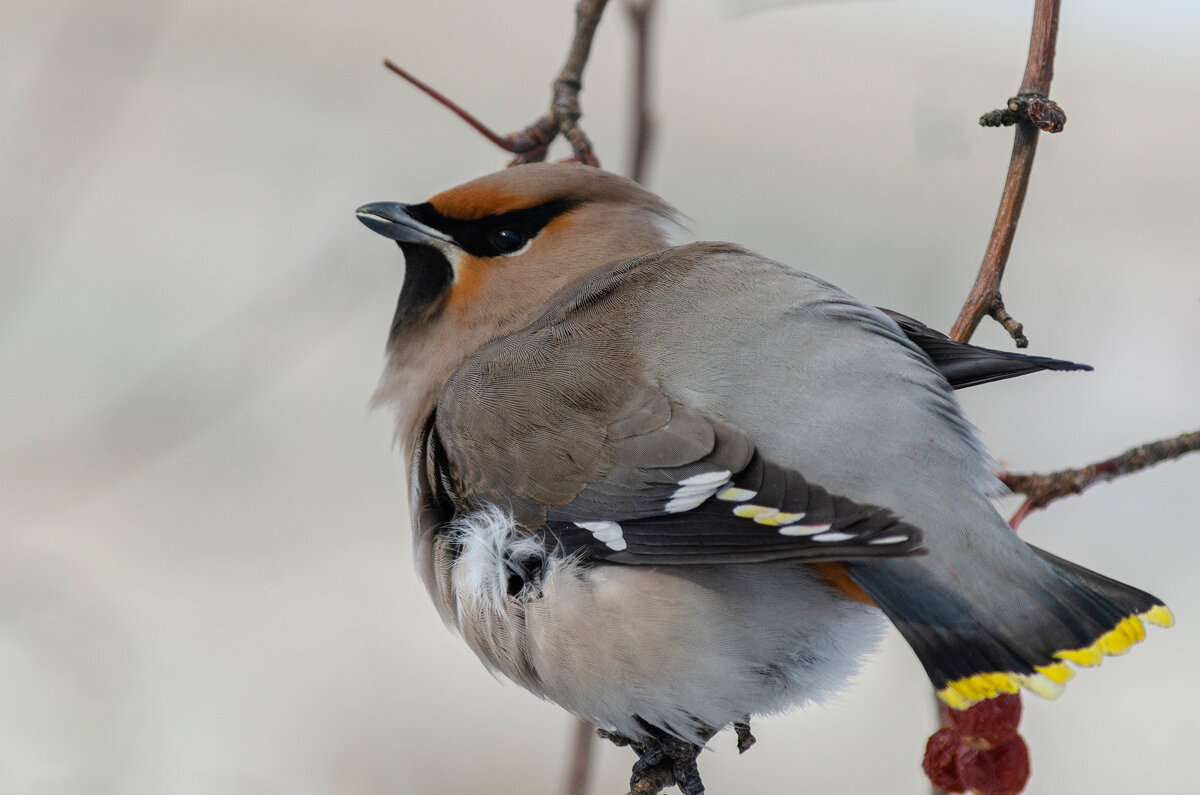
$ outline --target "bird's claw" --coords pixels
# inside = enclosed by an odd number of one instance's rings
[[[743,754],[756,743],[756,739],[751,732],[751,728],[747,719],[745,722],[735,722],[733,725],[737,738],[737,747],[739,754]]]
[[[639,756],[633,766],[630,782],[630,795],[655,795],[665,788],[673,785],[678,786],[682,795],[703,795],[705,791],[696,760],[703,747],[667,734],[659,730],[647,727],[650,736],[644,740],[633,740],[622,735],[604,730],[598,730],[598,735],[621,747],[630,746]]]

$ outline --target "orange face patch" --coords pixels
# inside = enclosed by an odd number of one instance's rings
[[[523,199],[508,192],[493,187],[468,185],[453,188],[438,194],[429,199],[429,203],[444,216],[462,221],[469,221],[504,212],[523,209],[538,204],[535,200]]]
[[[478,297],[481,291],[485,280],[488,276],[489,262],[485,259],[478,258],[471,256],[463,256],[459,262],[455,274],[455,278],[447,297],[448,306],[454,309],[458,309],[471,305]]]
[[[540,234],[543,235],[560,233],[572,224],[574,220],[570,212],[567,212],[552,219],[542,230]]]
[[[459,260],[455,269],[454,281],[447,295],[447,305],[453,309],[462,309],[477,301],[487,279],[496,277],[494,269],[504,267],[506,261],[505,257],[486,258],[464,255]],[[574,222],[569,213],[553,218],[539,233],[539,237],[560,232]],[[518,257],[512,260],[515,265],[521,261]],[[535,238],[534,246],[538,244]]]

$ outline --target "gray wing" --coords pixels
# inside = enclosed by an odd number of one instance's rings
[[[432,438],[445,449],[444,456],[426,456],[433,468],[441,457],[444,473],[426,480],[443,483],[464,511],[489,503],[512,509],[521,525],[571,554],[630,564],[740,563],[782,559],[845,560],[911,555],[919,551],[920,532],[881,507],[848,499],[761,455],[750,438],[735,426],[667,397],[636,353],[637,341],[612,322],[614,315],[593,303],[565,311],[483,348],[449,380],[439,399]]]

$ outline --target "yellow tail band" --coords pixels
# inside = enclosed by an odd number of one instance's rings
[[[1055,662],[1042,666],[1036,666],[1033,674],[1014,672],[990,672],[977,674],[948,682],[938,693],[939,698],[952,709],[963,710],[981,701],[995,697],[1003,693],[1014,693],[1022,688],[1048,699],[1057,698],[1065,688],[1065,683],[1074,676],[1074,671],[1064,662]],[[1175,617],[1166,605],[1155,605],[1148,611],[1125,618],[1086,648],[1057,651],[1053,657],[1087,667],[1098,665],[1104,657],[1123,654],[1146,637],[1142,621],[1165,628],[1173,626]]]

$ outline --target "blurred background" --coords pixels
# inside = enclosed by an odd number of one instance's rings
[[[387,415],[367,411],[404,265],[399,252],[356,222],[353,208],[372,200],[413,201],[504,165],[505,156],[379,65],[389,55],[505,132],[543,113],[574,22],[570,0],[298,3],[215,0],[9,0],[0,25],[0,706],[0,793],[554,793],[560,786],[571,718],[512,685],[496,682],[439,620],[412,571],[403,468]],[[736,241],[825,277],[861,297],[948,329],[968,291],[991,228],[1013,134],[977,128],[975,119],[1016,92],[1024,64],[1033,4],[911,0],[803,5],[740,15],[712,0],[664,0],[657,11],[653,92],[659,128],[647,183],[686,212],[697,237]],[[1200,6],[1187,0],[1136,3],[1099,0],[1064,4],[1053,93],[1070,117],[1063,135],[1043,138],[1003,295],[1038,352],[1094,364],[1094,374],[1043,374],[960,394],[995,457],[1018,472],[1081,465],[1200,425],[1200,48]],[[1030,793],[1200,792],[1200,687],[1198,455],[1055,504],[1023,525],[1027,540],[1158,594],[1176,609],[1179,627],[1076,679],[1057,703],[1027,699],[1023,730],[1034,755]],[[710,792],[926,793],[920,756],[934,720],[927,683],[916,660],[894,633],[837,703],[755,723],[759,744],[742,759],[724,734],[700,765]],[[628,168],[631,38],[617,1],[601,24],[583,95],[586,127],[609,169]],[[605,745],[598,750],[592,792],[623,793],[632,753]],[[987,320],[975,341],[1007,348],[1005,333]]]

